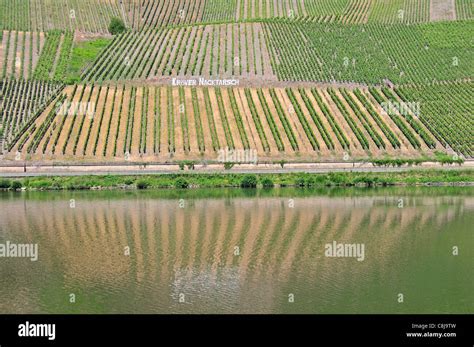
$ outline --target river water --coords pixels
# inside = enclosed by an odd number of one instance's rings
[[[0,244],[32,244],[38,247],[38,259],[0,256],[0,313],[472,313],[474,309],[474,187],[398,187],[310,190],[286,188],[266,190],[233,190],[65,192],[46,192],[0,193]],[[328,248],[343,247],[341,253],[329,254]]]

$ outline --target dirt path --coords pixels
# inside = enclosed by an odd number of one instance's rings
[[[430,5],[430,21],[456,20],[455,0],[431,0]]]
[[[15,77],[19,79],[21,72],[22,68],[24,68],[24,61],[22,57],[23,46],[24,42],[23,43],[25,32],[19,32],[18,34],[16,51],[15,54],[15,59],[14,63],[15,67]]]
[[[22,69],[23,69],[23,74],[24,78],[28,78],[29,76],[30,63],[31,59],[31,55],[32,49],[31,51],[32,39],[32,34],[34,33],[29,32],[25,32],[24,51],[24,57]]]

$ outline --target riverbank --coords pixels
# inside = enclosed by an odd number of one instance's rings
[[[229,188],[233,187],[250,188],[292,187],[318,187],[339,186],[343,187],[360,186],[383,186],[404,185],[408,186],[425,185],[474,185],[474,169],[446,170],[431,169],[427,170],[412,169],[408,171],[398,172],[343,172],[321,173],[261,173],[257,174],[217,173],[213,174],[195,173],[190,172],[177,174],[157,175],[107,175],[73,176],[28,177],[16,179],[0,179],[0,189],[5,190],[100,190],[123,189],[174,189],[209,188]]]

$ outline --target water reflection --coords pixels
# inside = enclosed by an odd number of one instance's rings
[[[34,264],[28,260],[0,258],[0,312],[17,313],[63,312],[68,313],[169,313],[247,313],[444,312],[473,312],[474,288],[472,269],[474,190],[470,188],[435,188],[415,189],[388,188],[375,190],[318,191],[276,190],[269,192],[253,192],[254,198],[237,191],[137,193],[109,192],[0,194],[0,242],[39,243],[40,260]],[[365,245],[365,261],[359,262],[353,258],[328,258],[324,256],[324,245],[334,241],[341,243],[361,243]],[[396,300],[397,293],[403,293],[406,301],[400,305]],[[459,256],[451,255],[454,244],[461,247]],[[78,298],[74,305],[68,302],[71,292]],[[75,200],[75,208],[70,207],[70,199]]]

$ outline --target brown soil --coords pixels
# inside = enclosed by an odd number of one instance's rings
[[[430,7],[430,21],[454,20],[456,19],[455,0],[431,0]]]

